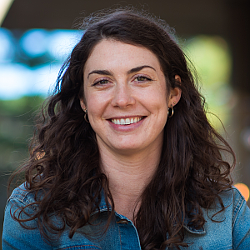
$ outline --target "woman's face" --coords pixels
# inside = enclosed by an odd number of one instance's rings
[[[131,154],[139,152],[139,151],[161,149],[163,137],[163,130],[167,120],[168,108],[173,102],[169,92],[167,93],[165,78],[157,58],[151,51],[145,48],[127,44],[117,41],[104,39],[95,46],[86,63],[84,69],[84,101],[80,100],[82,108],[87,108],[88,118],[91,125],[96,134],[97,142],[100,150],[108,150],[118,154]]]

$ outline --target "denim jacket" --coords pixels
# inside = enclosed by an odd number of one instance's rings
[[[115,213],[115,219],[110,223],[109,227],[104,235],[101,233],[106,223],[108,216],[107,208],[104,199],[100,205],[101,214],[94,223],[96,225],[87,225],[79,228],[71,239],[68,237],[69,231],[67,227],[60,237],[56,237],[52,235],[53,240],[49,242],[44,240],[36,226],[35,219],[26,224],[35,228],[30,230],[24,228],[11,217],[10,210],[14,211],[20,207],[26,206],[34,201],[34,196],[32,192],[26,191],[23,185],[14,190],[7,203],[5,211],[5,215],[2,239],[3,250],[43,250],[47,249],[60,250],[100,249],[107,250],[137,250],[141,249],[140,243],[137,231],[133,223],[128,219],[122,215]],[[212,215],[220,210],[219,205],[204,211],[204,217],[206,221],[203,229],[197,230],[187,225],[188,223],[188,217],[186,220],[184,242],[190,243],[188,249],[206,250],[210,249],[217,250],[227,250],[232,249],[243,250],[250,249],[250,210],[247,206],[245,201],[237,189],[233,188],[221,194],[226,210],[216,215],[213,219],[222,222],[215,222],[211,220]],[[28,213],[31,213],[38,208],[35,206],[29,208]]]

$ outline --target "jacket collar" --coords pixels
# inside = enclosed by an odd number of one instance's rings
[[[184,221],[184,226],[185,230],[186,230],[190,233],[197,234],[202,235],[200,234],[204,234],[207,232],[204,229],[204,228],[197,229],[191,225],[188,225],[191,219],[188,217],[186,217]],[[103,191],[102,190],[102,194],[101,201],[99,207],[99,211],[97,208],[95,211],[92,215],[97,213],[98,211],[103,212],[109,211],[108,210],[108,208],[106,204]],[[124,216],[117,213],[116,213],[121,219],[125,219],[129,221],[131,221],[128,219]],[[111,206],[109,206],[109,210],[111,210]]]

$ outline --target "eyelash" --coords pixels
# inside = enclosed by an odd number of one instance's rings
[[[102,80],[98,80],[98,81],[93,83],[93,86],[98,85],[102,85],[106,84],[109,80],[107,79],[100,79]],[[105,83],[104,84],[104,82],[105,82]]]
[[[148,77],[143,75],[138,75],[140,76],[136,76],[134,80],[137,80],[137,82],[143,82],[148,81],[152,81],[152,79]],[[139,80],[138,78],[143,78],[143,80]]]

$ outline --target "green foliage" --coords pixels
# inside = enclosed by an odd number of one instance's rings
[[[28,156],[28,151],[29,139],[32,137],[34,129],[34,118],[36,114],[44,100],[44,98],[37,96],[26,96],[19,99],[13,100],[0,100],[0,170],[13,170],[17,168]]]
[[[193,63],[196,69],[200,79],[201,85],[201,91],[205,98],[208,105],[208,111],[218,116],[223,123],[226,124],[230,117],[231,109],[233,104],[232,91],[229,84],[231,76],[232,66],[232,62],[230,52],[228,45],[224,39],[215,35],[214,37],[201,35],[188,40],[184,49],[186,53]],[[211,122],[216,129],[219,129],[221,126],[219,119],[215,116],[209,113],[208,112],[208,117]]]

